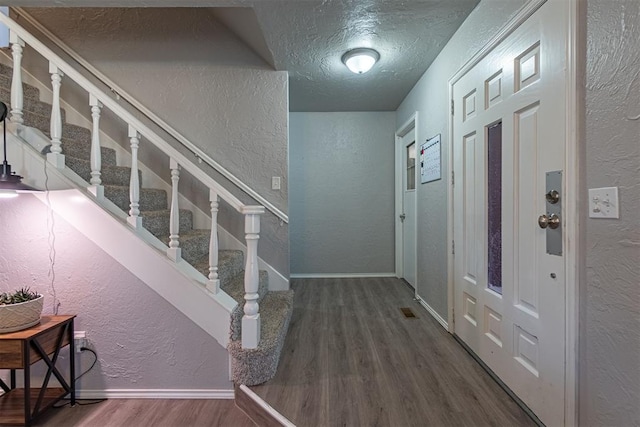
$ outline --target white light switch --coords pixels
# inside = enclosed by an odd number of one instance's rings
[[[279,177],[272,177],[272,190],[280,190],[281,188],[281,178]]]
[[[589,218],[619,218],[618,187],[607,187],[603,188],[589,189]]]

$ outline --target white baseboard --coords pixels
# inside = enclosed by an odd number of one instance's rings
[[[76,396],[79,399],[216,399],[220,400],[225,399],[234,399],[234,389],[227,390],[207,389],[200,390],[178,389],[107,389],[105,390],[78,390]]]
[[[448,322],[439,314],[427,303],[416,293],[416,298],[417,300],[432,316],[436,320],[448,331]]]
[[[296,427],[295,425],[265,401],[248,387],[242,383],[239,388],[241,392],[245,393],[249,398],[265,412],[267,413],[269,417],[284,427]]]
[[[299,278],[297,279],[316,278],[367,278],[384,277],[384,278],[391,277],[397,277],[394,271],[391,273],[322,273],[300,274],[290,274],[290,278],[292,279]]]

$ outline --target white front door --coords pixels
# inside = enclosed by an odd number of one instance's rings
[[[417,182],[417,148],[414,122],[414,126],[409,129],[405,129],[402,133],[397,136],[396,155],[400,160],[398,169],[395,173],[399,175],[398,183],[402,186],[399,190],[402,196],[399,217],[402,237],[401,241],[400,277],[404,278],[415,290],[416,286],[417,248],[416,188]]]
[[[564,425],[565,337],[565,268],[563,254],[549,254],[548,235],[562,244],[562,229],[540,228],[538,217],[551,211],[546,198],[548,172],[562,171],[565,163],[565,114],[566,18],[562,1],[549,0],[536,12],[459,79],[453,83],[453,160],[455,177],[453,195],[455,253],[454,258],[454,331],[546,425]],[[556,191],[562,194],[562,179]],[[551,208],[561,207],[562,199]]]

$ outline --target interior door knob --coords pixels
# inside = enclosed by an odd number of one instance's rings
[[[552,214],[548,216],[544,214],[538,217],[538,224],[540,228],[545,229],[548,227],[552,229],[556,229],[559,227],[560,223],[560,219],[557,214]]]

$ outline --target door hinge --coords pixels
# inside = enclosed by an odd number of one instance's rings
[[[456,241],[452,240],[452,254],[455,255],[455,242]]]
[[[455,175],[454,171],[451,171],[451,185],[454,186],[455,184]]]
[[[454,115],[454,100],[451,100],[451,115]]]

